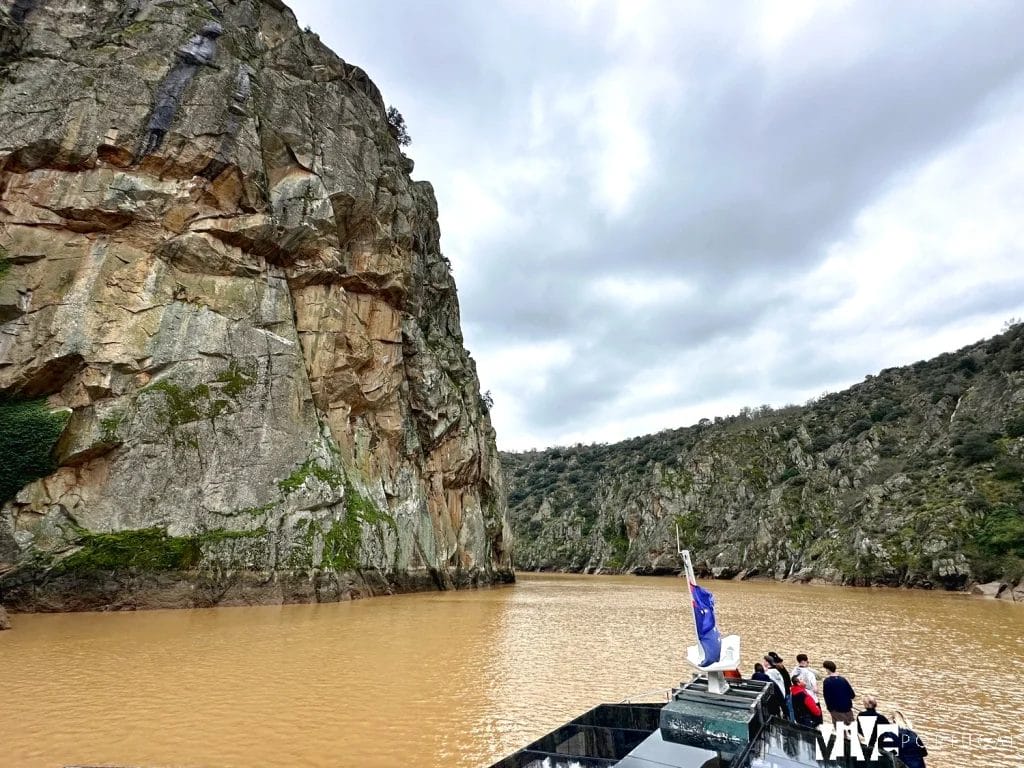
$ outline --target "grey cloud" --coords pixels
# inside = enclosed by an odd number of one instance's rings
[[[995,275],[992,283],[981,286],[973,286],[952,297],[946,297],[927,306],[923,312],[917,312],[907,318],[894,311],[892,320],[884,325],[894,330],[911,325],[924,329],[939,328],[955,323],[997,312],[1007,319],[1020,309],[1024,286],[1013,282],[1000,282]]]
[[[446,207],[450,172],[481,173],[483,168],[539,157],[568,167],[558,184],[499,189],[500,201],[527,226],[482,242],[469,277],[456,273],[469,344],[482,349],[523,341],[566,340],[573,349],[569,361],[550,371],[546,387],[525,406],[523,430],[550,436],[580,428],[617,404],[628,410],[634,375],[676,359],[693,403],[729,392],[799,388],[860,377],[886,365],[882,350],[841,350],[842,339],[816,338],[806,329],[823,302],[791,287],[824,260],[827,246],[848,234],[858,213],[909,174],[967,135],[1005,94],[1024,92],[1024,3],[963,4],[958,2],[857,3],[847,28],[814,29],[817,46],[826,51],[856,32],[861,42],[810,67],[800,47],[788,49],[776,62],[765,62],[735,31],[739,10],[693,24],[678,12],[659,21],[673,30],[674,49],[657,51],[653,59],[679,74],[687,87],[666,96],[642,123],[654,153],[653,168],[621,217],[611,217],[594,202],[593,140],[576,118],[564,117],[537,146],[530,131],[530,102],[539,92],[585,92],[600,74],[618,65],[609,55],[610,14],[598,12],[590,26],[579,30],[541,25],[535,3],[395,0],[388,3],[295,2],[296,10],[347,60],[363,66],[408,119],[419,171],[436,185],[446,231],[458,226],[459,212]],[[654,293],[665,276],[685,278],[697,287],[697,298],[674,306],[645,307],[589,299],[592,281],[618,277],[643,278]],[[788,339],[778,358],[756,361],[765,372],[736,381],[734,361],[723,350],[721,370],[690,371],[692,361],[708,349],[726,349],[766,327]],[[963,296],[913,320],[925,331],[973,313],[1020,306],[1021,285]],[[566,247],[561,232],[579,233],[581,246]]]

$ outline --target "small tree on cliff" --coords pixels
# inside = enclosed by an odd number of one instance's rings
[[[397,108],[393,106],[389,106],[386,113],[390,132],[400,146],[408,146],[411,141],[404,118]]]

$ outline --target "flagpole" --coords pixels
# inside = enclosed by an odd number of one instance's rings
[[[682,548],[679,539],[679,528],[676,524],[677,547],[678,551],[683,560],[688,586],[688,592],[694,629],[694,634],[697,646],[700,651],[702,661],[703,659],[703,648],[700,639],[696,609],[692,588],[696,583],[689,550]]]
[[[689,552],[688,550],[683,550],[683,558],[687,576],[689,600],[690,604],[694,630],[694,635],[697,648],[700,650],[702,662],[704,659],[704,650],[701,641],[698,626],[698,621],[695,602],[692,588],[696,583]]]

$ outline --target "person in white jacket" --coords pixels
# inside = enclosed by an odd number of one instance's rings
[[[772,660],[766,656],[764,657],[765,665],[765,674],[776,684],[783,699],[785,700],[786,696],[786,687],[782,675],[774,666]]]
[[[806,654],[801,653],[796,656],[798,666],[793,672],[800,677],[806,691],[817,704],[819,697],[817,687],[817,678],[814,672],[809,666],[809,660]]]

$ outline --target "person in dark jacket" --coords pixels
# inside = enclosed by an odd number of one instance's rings
[[[897,727],[898,731],[897,754],[899,760],[905,768],[927,768],[924,759],[928,752],[921,738],[913,729],[913,724],[903,713],[898,710],[894,712],[893,722]]]
[[[910,728],[898,725],[899,745],[898,756],[906,768],[926,768],[924,757],[928,754],[927,750],[918,734]]]
[[[883,715],[877,712],[878,700],[873,696],[867,695],[862,699],[863,710],[858,713],[857,717],[873,717],[877,718],[876,725],[890,724],[890,721]]]
[[[838,675],[836,671],[837,667],[833,661],[826,660],[821,663],[827,674],[822,683],[823,698],[834,724],[841,722],[848,724],[854,723],[853,703],[855,696],[855,691],[845,677]]]
[[[795,723],[813,728],[823,724],[823,719],[821,709],[805,687],[801,677],[798,673],[791,678],[791,687],[790,692]]]
[[[784,717],[784,699],[778,687],[766,672],[764,666],[760,663],[755,663],[751,680],[756,680],[772,684],[767,689],[765,695],[766,712],[769,716]]]

